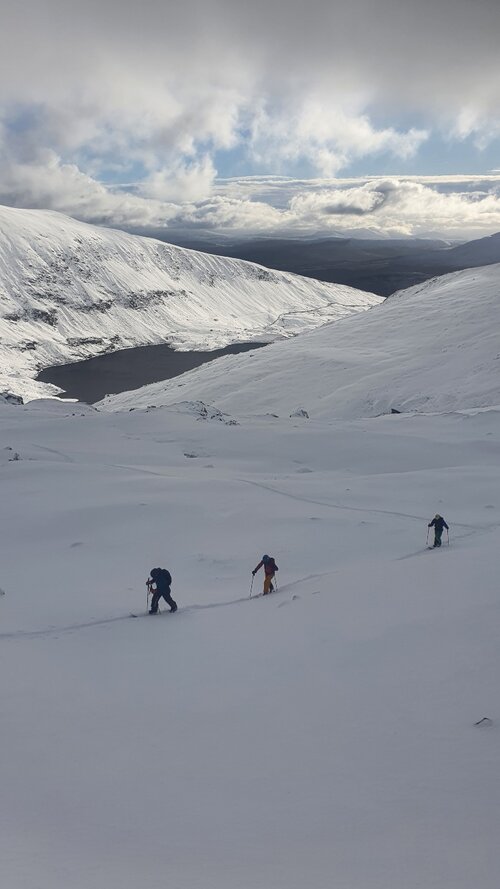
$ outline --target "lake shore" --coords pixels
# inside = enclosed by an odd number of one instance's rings
[[[211,351],[177,351],[167,344],[143,346],[117,351],[81,361],[43,369],[37,376],[37,381],[53,384],[61,389],[61,397],[72,398],[89,403],[95,403],[108,395],[136,389],[149,384],[172,378],[225,355],[236,354],[263,347],[269,344],[262,342],[242,342]]]

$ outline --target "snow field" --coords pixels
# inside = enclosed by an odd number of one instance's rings
[[[103,414],[80,405],[36,401],[24,408],[0,404],[0,532],[2,544],[0,619],[2,726],[0,853],[9,889],[236,889],[325,889],[439,889],[497,889],[499,865],[497,830],[499,778],[498,703],[499,410],[335,421],[236,416],[240,425],[197,419],[187,406]],[[145,607],[145,576],[158,563],[171,569],[178,614],[132,620],[126,616]],[[250,572],[265,550],[277,557],[279,593],[249,602]],[[425,550],[426,524],[437,510],[451,523],[451,546],[434,553]],[[490,728],[473,726],[484,715],[494,720]]]

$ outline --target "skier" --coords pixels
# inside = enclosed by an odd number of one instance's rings
[[[177,603],[172,599],[171,594],[170,586],[172,582],[171,574],[168,570],[161,568],[153,568],[150,573],[150,578],[146,583],[150,592],[152,593],[151,606],[148,614],[156,614],[158,611],[159,600],[163,597],[170,606],[171,614],[177,610]]]
[[[266,554],[262,556],[262,559],[252,572],[252,577],[259,571],[261,567],[264,567],[264,577],[263,594],[266,595],[273,591],[274,587],[272,582],[275,576],[275,572],[279,570],[273,557]]]
[[[438,514],[436,514],[433,520],[428,524],[428,528],[434,527],[434,531],[435,537],[433,547],[441,547],[441,539],[444,527],[449,531],[449,527],[446,522],[444,518]]]

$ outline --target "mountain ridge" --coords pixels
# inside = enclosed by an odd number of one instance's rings
[[[24,210],[0,207],[0,386],[28,398],[55,393],[56,389],[32,379],[43,367],[75,361],[122,348],[167,342],[175,348],[211,350],[236,342],[284,338],[377,304],[382,298],[340,285],[317,282],[235,259],[217,257],[111,229],[88,225],[52,211]]]

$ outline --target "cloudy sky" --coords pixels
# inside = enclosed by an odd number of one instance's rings
[[[440,234],[452,237],[474,237],[500,230],[500,3],[496,0],[250,0],[37,0],[0,0],[0,202],[11,205],[61,210],[84,220],[140,229],[185,229],[255,234],[367,231],[387,236]]]

